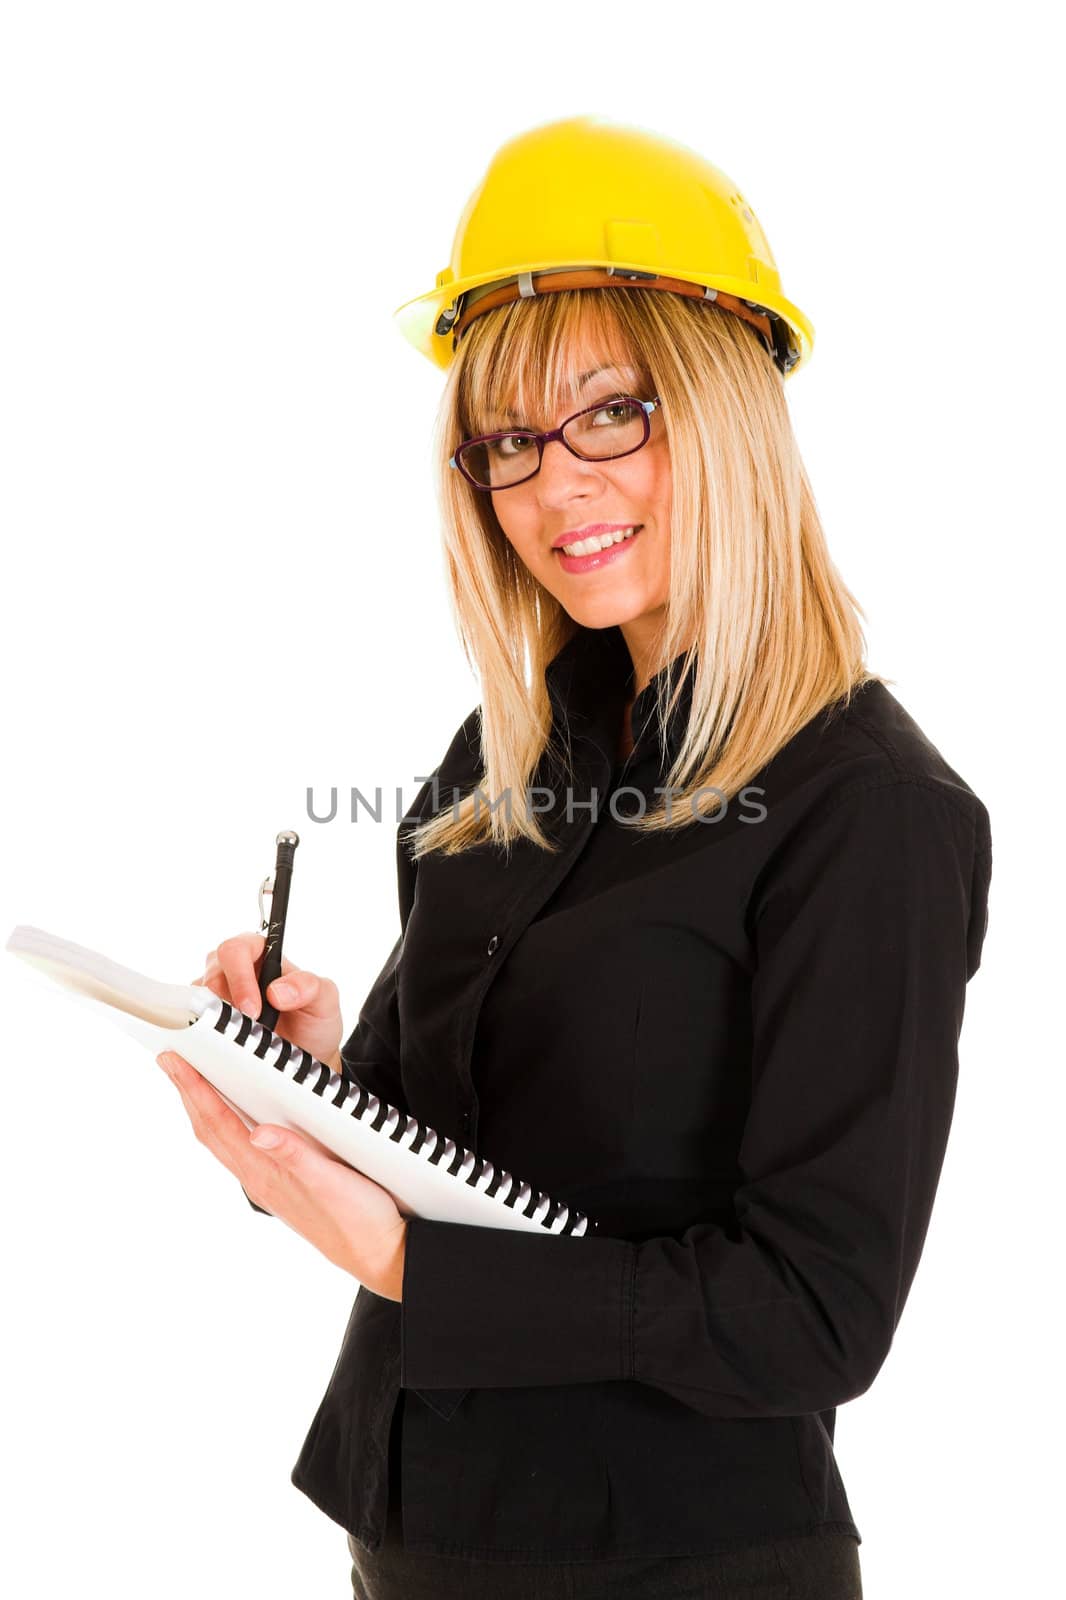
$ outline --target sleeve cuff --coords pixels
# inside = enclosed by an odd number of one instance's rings
[[[414,1217],[408,1219],[401,1304],[401,1386],[414,1389],[531,1386],[623,1379],[633,1375],[633,1315],[637,1246],[616,1238],[560,1236],[437,1221]]]
[[[242,1184],[242,1191],[253,1210],[265,1215],[271,1216],[274,1215],[266,1209],[260,1206],[254,1202],[244,1189]]]

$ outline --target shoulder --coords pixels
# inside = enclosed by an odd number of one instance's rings
[[[863,928],[878,923],[880,946],[890,949],[906,919],[925,920],[941,940],[964,939],[969,977],[977,970],[987,924],[991,861],[991,828],[986,805],[889,690],[871,681],[799,730],[755,781],[764,786],[764,816],[757,851],[749,912],[753,927],[772,928],[802,917],[858,940]]]
[[[768,812],[777,809],[786,828],[827,814],[836,807],[881,789],[889,791],[885,809],[891,809],[891,791],[900,791],[899,802],[921,790],[930,808],[947,810],[975,835],[980,847],[989,845],[989,815],[981,799],[886,685],[872,679],[856,688],[849,698],[838,700],[817,715],[786,743],[753,782],[764,786]]]

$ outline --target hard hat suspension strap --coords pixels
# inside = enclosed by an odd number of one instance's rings
[[[435,331],[441,335],[453,331],[453,349],[474,319],[491,310],[521,298],[567,289],[641,287],[680,294],[686,297],[712,300],[719,306],[746,321],[760,333],[769,352],[782,372],[787,372],[799,357],[784,321],[759,304],[696,283],[648,272],[613,267],[550,269],[540,272],[525,271],[506,281],[487,284],[468,291],[441,313]]]

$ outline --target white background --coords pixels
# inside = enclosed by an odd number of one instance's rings
[[[1057,645],[1061,564],[1061,192],[1051,111],[1059,73],[1037,7],[745,8],[627,5],[470,11],[309,3],[30,4],[6,6],[0,31],[4,714],[3,934],[31,922],[169,981],[190,981],[220,937],[255,924],[255,892],[281,826],[301,832],[287,942],[292,958],[340,983],[347,1031],[397,932],[394,788],[407,804],[479,696],[448,612],[428,451],[441,376],[391,325],[394,306],[433,285],[464,201],[502,140],[553,117],[589,112],[636,122],[691,144],[732,176],[757,207],[792,298],[816,325],[815,356],[787,390],[835,560],[866,612],[870,663],[991,810],[995,863],[984,965],[968,991],[955,1124],[924,1258],[889,1358],[871,1391],[838,1413],[838,1457],[859,1526],[866,1600],[1039,1593],[1059,1561],[1061,1324],[1054,1319],[1062,1056],[1051,1008],[1061,980]],[[287,1227],[252,1213],[234,1180],[195,1140],[175,1091],[142,1048],[80,1012],[11,957],[4,958],[5,1565],[21,1565],[20,1596],[341,1595],[350,1591],[344,1533],[292,1487],[288,1476],[330,1375],[356,1286]],[[384,789],[386,823],[308,822],[306,787]]]

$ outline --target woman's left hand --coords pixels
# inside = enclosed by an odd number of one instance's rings
[[[293,1228],[329,1259],[379,1296],[401,1301],[407,1223],[390,1194],[378,1184],[322,1151],[299,1132],[269,1124],[258,1124],[253,1136],[274,1135],[278,1142],[269,1148],[255,1143],[247,1127],[202,1075],[188,1061],[170,1051],[156,1057],[178,1089],[198,1140],[240,1181],[250,1199]]]

